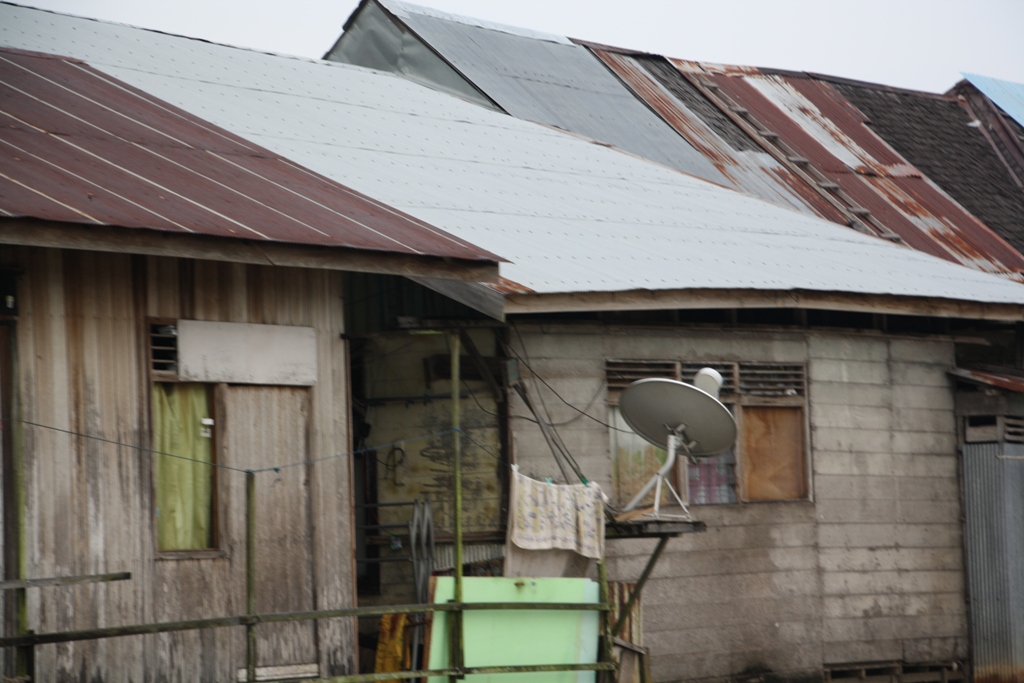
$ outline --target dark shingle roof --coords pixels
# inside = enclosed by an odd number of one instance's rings
[[[970,116],[953,98],[847,83],[833,84],[869,118],[871,128],[910,162],[922,171],[955,200],[985,223],[1019,251],[1024,252],[1024,191],[1017,187],[994,150],[978,127],[972,127]]]

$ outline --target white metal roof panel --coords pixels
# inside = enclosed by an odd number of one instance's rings
[[[973,74],[964,73],[964,76],[976,87],[1019,124],[1024,126],[1024,84]]]
[[[993,303],[1024,303],[1024,286],[906,249],[718,186],[598,144],[469,104],[394,76],[346,65],[280,57],[127,27],[0,4],[0,45],[70,55],[337,181],[394,206],[511,260],[500,267],[503,276],[539,293],[612,292],[642,289],[723,289],[788,290],[920,296]]]

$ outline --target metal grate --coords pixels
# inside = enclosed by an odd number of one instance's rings
[[[1006,416],[1003,419],[1003,435],[1004,441],[1009,443],[1024,444],[1024,418]]]
[[[150,357],[150,368],[153,375],[162,378],[177,378],[178,370],[178,347],[177,328],[174,324],[158,323],[151,323],[149,335]]]
[[[722,396],[741,394],[750,396],[779,397],[806,395],[806,372],[803,364],[759,362],[736,362],[624,360],[606,360],[606,376],[610,396],[615,395],[636,380],[653,377],[665,377],[690,383],[701,368],[709,367],[719,372],[723,376]]]
[[[608,400],[611,405],[617,405],[619,394],[634,381],[649,378],[666,378],[679,380],[679,362],[668,360],[632,360],[610,359],[606,361],[605,373],[608,390]]]
[[[679,365],[676,361],[654,360],[618,360],[612,359],[606,361],[606,377],[609,389],[621,390],[626,388],[629,384],[640,379],[651,378],[662,378],[679,379]]]
[[[757,396],[804,396],[806,392],[806,379],[804,366],[800,364],[758,363],[739,363],[739,393]]]

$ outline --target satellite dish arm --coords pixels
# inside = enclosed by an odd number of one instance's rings
[[[644,497],[649,493],[651,489],[663,479],[672,469],[675,463],[676,459],[677,442],[679,438],[677,433],[682,431],[685,427],[681,426],[674,431],[670,432],[667,439],[668,453],[665,463],[659,470],[645,485],[627,505],[623,511],[627,512],[636,508]]]

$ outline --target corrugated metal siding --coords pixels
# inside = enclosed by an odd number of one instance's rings
[[[729,181],[703,156],[645,106],[586,49],[561,37],[549,38],[498,29],[402,3],[379,0],[384,7],[392,10],[413,31],[480,90],[512,116],[556,127],[608,143],[627,151],[711,181],[728,185]]]
[[[111,225],[325,246],[485,260],[497,258],[480,249],[310,171],[79,62],[44,55],[0,49],[0,94],[5,124],[0,129],[0,209],[4,214],[78,223]]]
[[[966,509],[965,540],[967,559],[974,680],[978,683],[1019,683],[1024,680],[1024,445],[989,443],[963,445],[963,483]],[[1021,459],[1003,459],[1002,455]]]
[[[105,72],[331,178],[509,259],[502,276],[538,293],[703,289],[795,290],[944,298],[956,301],[1024,302],[1023,287],[886,243],[587,141],[487,110],[390,75],[344,65],[278,57],[163,34],[0,4],[0,41],[35,50],[71,50]]]
[[[347,360],[343,343],[342,273],[33,248],[4,248],[3,264],[25,269],[19,288],[21,310],[17,324],[19,401],[23,420],[145,448],[149,445],[149,408],[145,318],[156,317],[311,326],[317,330],[318,384],[311,390],[231,388],[224,407],[233,417],[221,456],[237,465],[291,462],[348,451]],[[244,612],[244,485],[239,472],[219,472],[224,494],[223,557],[199,559],[154,559],[150,458],[133,449],[26,424],[21,428],[26,467],[27,563],[29,578],[121,571],[132,571],[131,581],[30,591],[31,628],[41,632],[231,615]],[[349,460],[341,458],[262,475],[260,593],[263,606],[352,606],[354,592],[353,565],[337,561],[352,554]],[[142,680],[162,674],[170,680],[231,681],[244,660],[244,636],[237,628],[114,639],[36,648],[38,680]],[[315,630],[322,673],[351,673],[353,630],[346,620],[321,620]],[[294,564],[273,537],[275,527],[293,531],[301,527],[306,550],[302,563]],[[274,634],[276,652],[310,655],[308,637],[300,643]],[[302,499],[282,500],[268,492],[274,488],[305,493]],[[246,438],[256,438],[264,450],[243,447]]]

